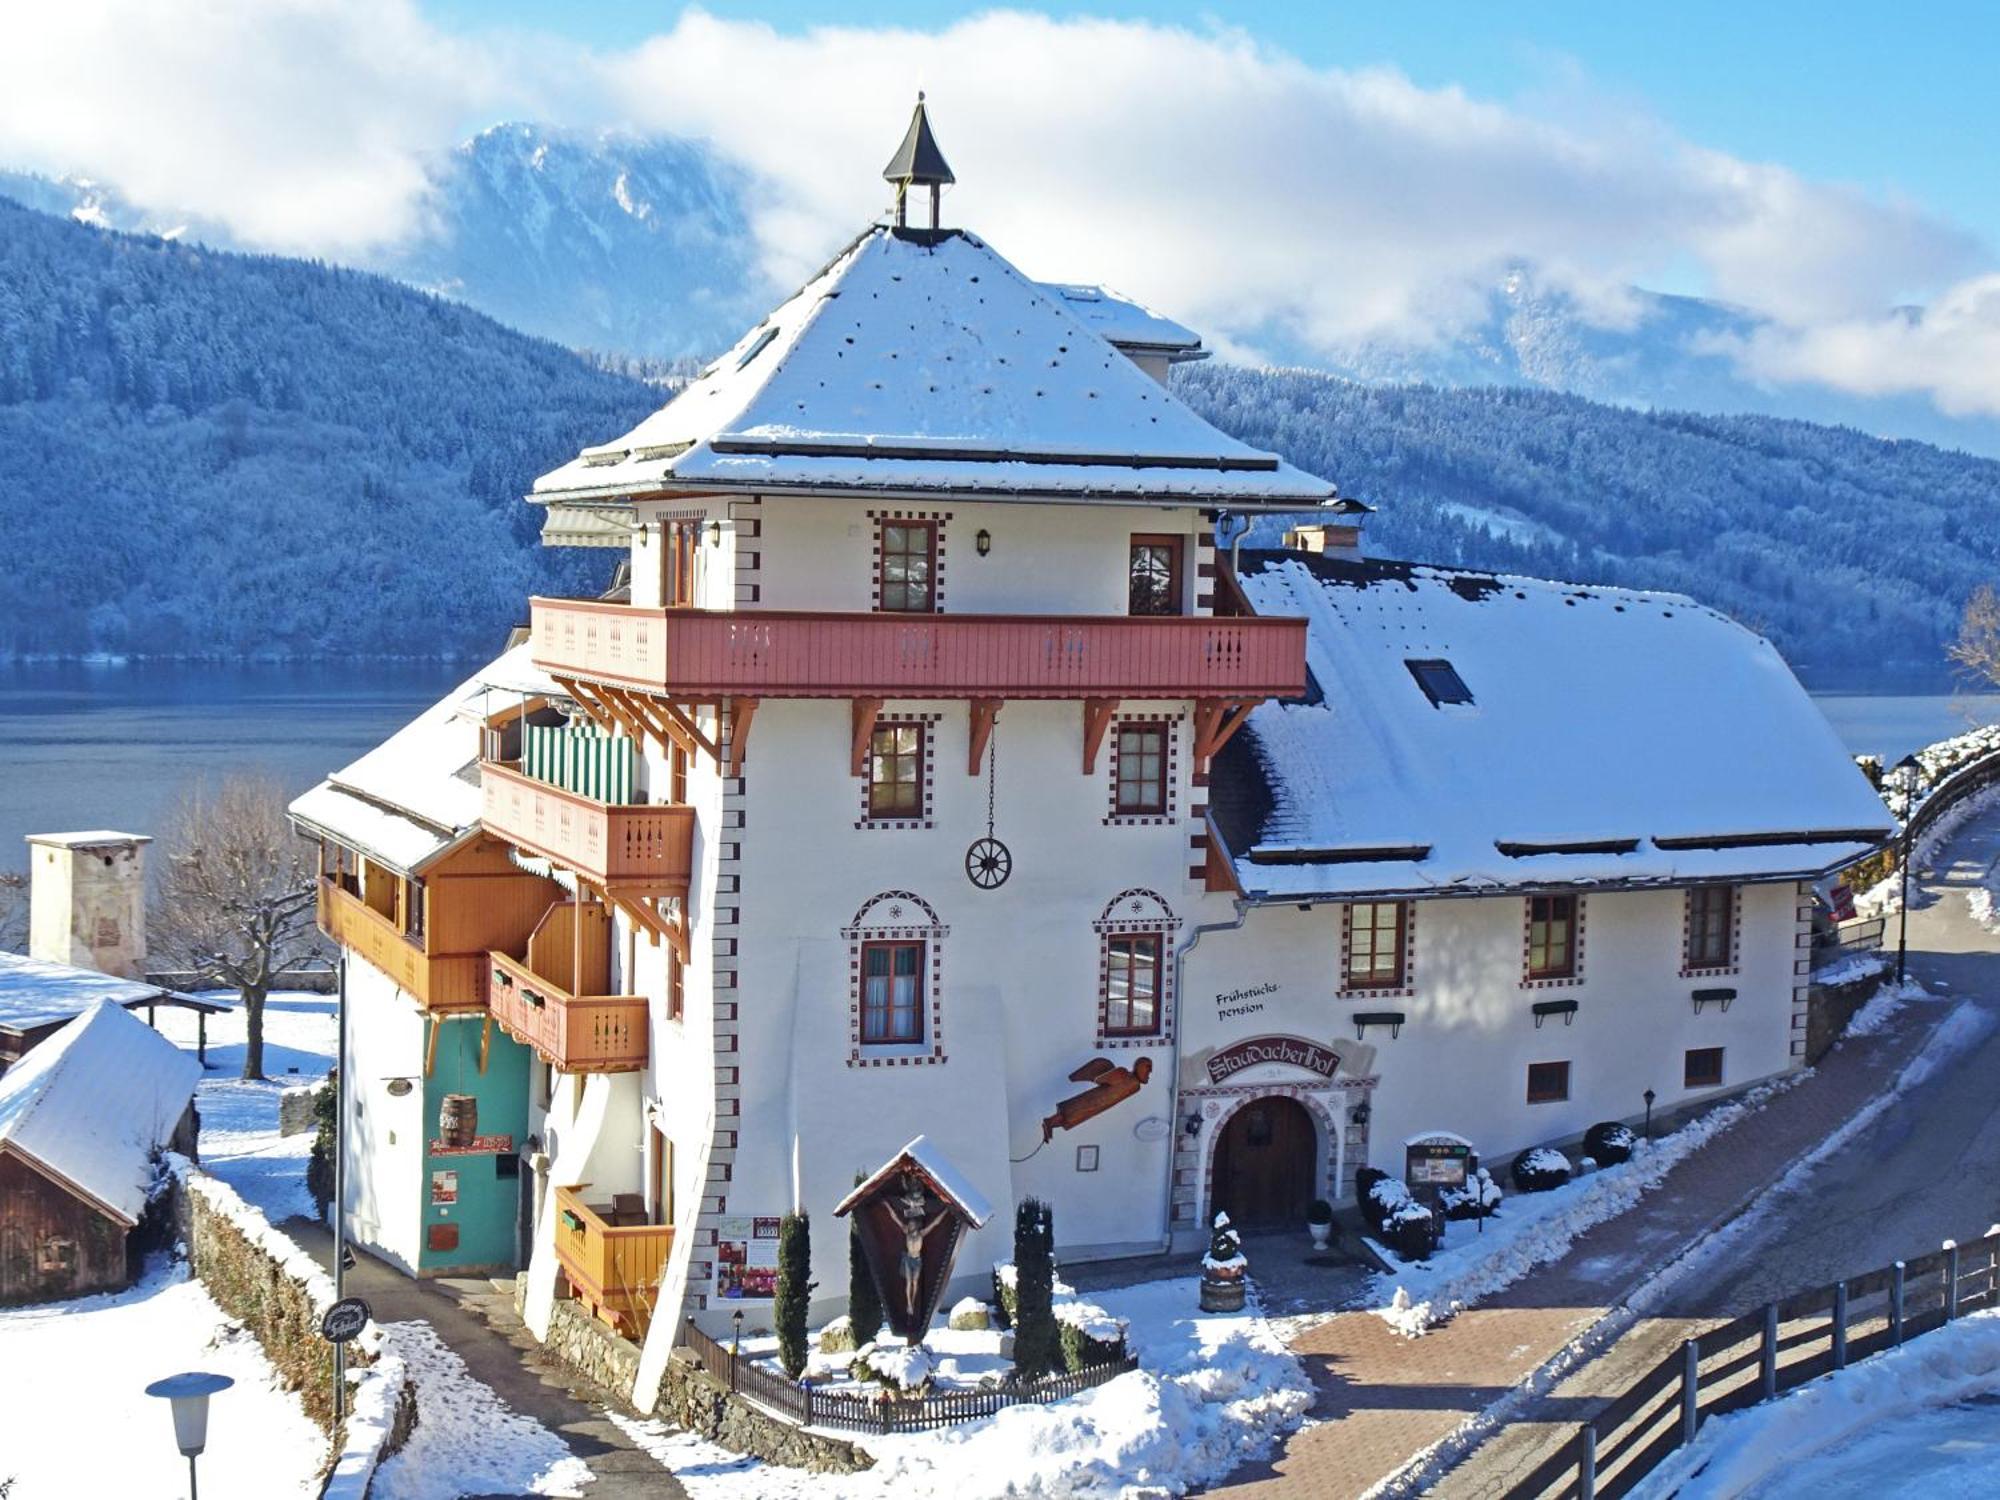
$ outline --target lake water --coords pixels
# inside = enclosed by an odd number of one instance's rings
[[[234,771],[261,771],[294,795],[370,748],[469,675],[463,666],[441,663],[252,665],[68,664],[0,666],[0,870],[26,868],[25,835],[97,827],[155,834],[184,786],[204,776],[212,784]],[[1839,693],[1815,697],[1850,749],[1893,759],[1969,726],[2000,718],[2000,697]]]

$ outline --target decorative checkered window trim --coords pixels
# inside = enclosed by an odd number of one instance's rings
[[[940,613],[944,611],[947,559],[946,530],[953,513],[911,509],[867,511],[871,532],[871,610],[881,610],[883,578],[883,526],[885,522],[927,522],[935,527],[934,575],[932,581],[932,613]]]
[[[1127,888],[1109,901],[1092,927],[1100,936],[1096,1041],[1101,1048],[1151,1047],[1172,1044],[1176,1019],[1176,1000],[1172,954],[1172,934],[1183,924],[1164,897],[1149,888]],[[1160,1024],[1157,1034],[1137,1035],[1112,1034],[1108,1026],[1111,936],[1126,934],[1153,934],[1160,938],[1159,1004]]]
[[[1102,821],[1105,826],[1148,826],[1169,824],[1178,820],[1179,786],[1180,715],[1139,714],[1116,716],[1107,736],[1107,814]],[[1117,803],[1120,730],[1133,727],[1160,727],[1165,729],[1165,806],[1161,812],[1143,814],[1119,813]]]
[[[1402,962],[1402,981],[1398,986],[1350,984],[1349,964],[1351,948],[1353,903],[1344,903],[1341,908],[1339,969],[1337,978],[1338,992],[1343,998],[1362,999],[1410,996],[1414,994],[1414,962],[1417,903],[1412,900],[1398,903],[1365,903],[1370,904],[1397,904],[1403,907]]]
[[[1684,893],[1683,914],[1683,942],[1680,975],[1684,978],[1713,977],[1733,975],[1739,973],[1742,944],[1742,891],[1740,886],[1731,885],[1722,888],[1728,892],[1729,962],[1720,966],[1694,966],[1692,962],[1692,919],[1696,888],[1691,887]]]
[[[946,1061],[943,1033],[942,948],[950,931],[927,901],[911,892],[898,890],[880,893],[864,903],[841,934],[849,943],[849,1067],[891,1067],[936,1064]],[[862,1045],[862,949],[865,941],[924,941],[926,964],[926,1040],[916,1048],[900,1044]]]
[[[1536,990],[1578,986],[1584,982],[1585,965],[1586,899],[1582,894],[1573,896],[1575,916],[1573,935],[1574,961],[1571,974],[1563,977],[1537,978],[1531,976],[1529,968],[1532,925],[1532,897],[1522,897],[1522,988]],[[1549,894],[1570,894],[1563,891]]]
[[[864,773],[859,780],[860,791],[859,814],[853,826],[858,830],[928,830],[934,828],[934,811],[936,726],[944,716],[940,713],[881,716],[875,724],[876,730],[899,727],[916,727],[920,729],[920,752],[922,783],[922,816],[910,818],[878,818],[869,816],[869,790],[872,773],[872,734],[870,750],[864,759]]]

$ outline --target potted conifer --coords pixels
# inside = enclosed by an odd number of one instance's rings
[[[1331,1204],[1323,1199],[1314,1199],[1307,1210],[1306,1222],[1314,1250],[1325,1250],[1329,1242],[1334,1216]]]

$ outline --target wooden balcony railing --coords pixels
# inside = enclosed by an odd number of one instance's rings
[[[482,821],[487,831],[585,876],[603,886],[651,895],[687,895],[692,870],[694,815],[692,807],[608,804],[529,777],[494,762],[481,762]]]
[[[635,1071],[644,1067],[648,1053],[646,999],[642,996],[577,996],[533,972],[526,963],[499,952],[491,953],[488,998],[491,1016],[512,1038],[534,1049],[545,1060],[566,1073],[606,1073]]]
[[[645,1224],[617,1225],[611,1205],[588,1205],[583,1196],[590,1184],[556,1187],[555,1245],[557,1257],[575,1293],[597,1317],[633,1340],[642,1338],[651,1317],[661,1273],[671,1252],[674,1234],[673,1226]]]
[[[1306,623],[1288,618],[860,614],[835,612],[666,610],[594,601],[537,598],[531,602],[533,658],[543,671],[683,697],[747,697],[1253,698],[1297,696],[1306,690]]]
[[[402,933],[394,922],[380,914],[332,877],[320,877],[318,900],[318,923],[321,931],[384,973],[433,1013],[479,1012],[485,1005],[486,954],[480,953],[434,955]]]

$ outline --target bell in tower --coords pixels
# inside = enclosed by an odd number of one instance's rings
[[[930,188],[931,229],[939,228],[941,191],[942,185],[955,183],[955,178],[934,137],[927,116],[923,94],[920,90],[906,135],[884,171],[884,179],[896,185],[895,226],[902,229],[907,223],[907,193],[912,184],[926,184]]]

